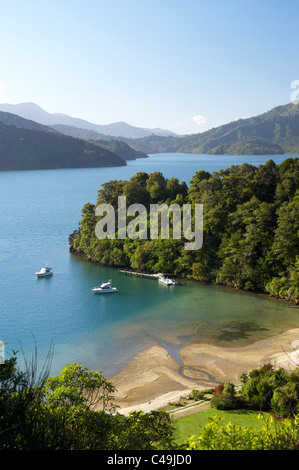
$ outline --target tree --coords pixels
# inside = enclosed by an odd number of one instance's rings
[[[253,369],[247,374],[243,374],[242,379],[243,384],[241,388],[241,398],[248,405],[260,410],[267,411],[272,411],[272,399],[276,390],[286,385],[289,381],[289,377],[286,371],[282,368],[276,369],[275,370],[271,364],[266,364],[258,369]],[[298,382],[298,375],[296,375],[297,384]]]
[[[92,371],[76,363],[64,367],[58,376],[48,377],[49,367],[45,368],[39,377],[36,373],[36,363],[28,364],[25,372],[18,370],[16,356],[5,362],[0,368],[0,450],[100,450],[133,449],[137,450],[166,448],[172,448],[173,426],[167,413],[158,411],[145,414],[136,412],[127,417],[113,411],[112,402],[113,384],[105,379],[99,371]],[[101,402],[100,411],[96,409]]]
[[[188,188],[185,182],[180,183],[178,179],[179,178],[171,178],[167,181],[166,186],[166,196],[169,202],[175,201],[178,195],[183,195],[183,201],[185,197],[186,198],[188,192]]]
[[[274,237],[273,245],[269,256],[278,268],[280,272],[286,273],[288,267],[293,265],[299,252],[299,189],[297,189],[292,199],[287,202],[282,203],[278,210],[277,226]]]
[[[127,200],[127,206],[135,203],[143,204],[147,208],[149,207],[150,197],[149,193],[147,189],[147,182],[149,178],[148,174],[144,172],[140,172],[130,178],[130,180],[124,184],[123,191],[122,195],[126,196]]]
[[[86,203],[83,207],[81,212],[82,216],[79,226],[79,246],[84,250],[88,250],[90,246],[90,241],[95,239],[95,234],[94,230],[96,222],[95,211],[95,206],[90,203]],[[74,241],[74,236],[73,239]]]
[[[50,377],[46,380],[44,390],[48,406],[52,407],[61,406],[69,406],[84,405],[90,409],[102,402],[103,409],[109,406],[112,399],[112,394],[115,390],[113,384],[105,379],[99,371],[91,371],[87,368],[76,363],[65,366],[60,373],[60,375],[55,377]]]
[[[294,418],[299,412],[299,370],[294,369],[288,376],[286,383],[281,386],[275,389],[273,395],[271,402],[271,410],[278,416],[285,418]]]
[[[211,401],[211,406],[219,410],[229,410],[236,409],[240,407],[240,400],[237,398],[234,384],[228,382],[221,386],[216,389]]]
[[[43,367],[38,372],[37,361],[37,354],[36,348],[31,361],[25,358],[23,371],[18,367],[17,360],[17,352],[13,351],[12,357],[6,360],[0,367],[0,449],[5,450],[28,448],[36,449],[43,438],[43,427],[40,422],[40,411],[43,405],[43,388],[49,372],[52,350],[50,348],[48,356]]]
[[[194,203],[198,202],[197,203],[201,202],[201,183],[203,180],[207,180],[211,178],[211,174],[210,173],[203,170],[200,170],[195,173],[190,182],[190,187],[188,192],[189,200],[193,202]]]
[[[125,450],[141,450],[164,449],[171,449],[175,448],[173,441],[174,426],[168,413],[159,411],[153,411],[149,413],[145,413],[141,411],[131,412],[128,418],[121,415],[116,415],[113,419],[116,424],[114,428],[115,443],[118,449]]]
[[[98,194],[97,205],[103,203],[111,204],[115,208],[118,202],[118,196],[122,195],[125,182],[121,180],[120,181],[116,180],[112,180],[103,184],[102,183],[101,188],[98,192]]]
[[[269,279],[269,269],[266,262],[266,256],[271,245],[273,234],[272,230],[274,218],[274,210],[273,206],[265,202],[261,202],[254,196],[250,200],[243,204],[238,206],[237,210],[229,215],[230,229],[223,238],[219,250],[219,255],[222,262],[222,268],[217,280],[231,283],[239,287],[247,289],[262,288]]]
[[[288,158],[278,165],[279,176],[276,188],[275,198],[278,204],[278,205],[291,200],[294,194],[298,188],[299,172],[299,158]]]
[[[165,200],[166,192],[166,180],[162,174],[163,173],[157,172],[155,172],[150,174],[148,180],[147,178],[146,187],[151,199],[151,203],[155,204]]]

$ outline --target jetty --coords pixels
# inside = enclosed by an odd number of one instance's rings
[[[151,274],[153,273],[145,273],[133,271],[129,270],[119,269],[119,273],[130,275],[134,275],[146,277],[150,278],[157,279],[161,276],[173,276],[173,274],[161,273]]]

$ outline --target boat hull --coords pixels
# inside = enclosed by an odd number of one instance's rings
[[[118,290],[115,288],[108,289],[94,288],[93,290],[92,288],[93,293],[98,294],[104,294],[117,292]]]
[[[177,281],[168,279],[166,278],[158,278],[158,281],[162,284],[168,286],[173,286],[178,285]]]

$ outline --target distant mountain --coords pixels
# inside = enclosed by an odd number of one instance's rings
[[[49,126],[57,124],[62,124],[95,131],[101,134],[108,135],[114,137],[136,138],[140,138],[154,134],[159,135],[177,135],[169,130],[156,129],[152,130],[132,126],[124,122],[119,122],[106,125],[101,125],[88,122],[88,121],[77,118],[71,117],[65,114],[57,113],[52,114],[47,112],[37,105],[32,103],[8,104],[0,104],[0,111],[12,113],[24,118]]]
[[[141,139],[125,139],[126,142],[134,148],[147,153],[172,152],[209,154],[244,155],[255,155],[262,154],[266,155],[275,154],[283,154],[288,153],[299,154],[299,104],[291,103],[286,105],[276,107],[266,113],[246,119],[242,119],[214,128],[202,133],[190,135],[178,138],[171,136],[168,137],[156,136],[145,137]]]
[[[30,120],[27,120],[11,114],[0,112],[0,170],[25,170],[67,168],[100,167],[126,166],[126,162],[118,155],[94,143],[64,135]]]
[[[50,132],[54,133],[53,129],[47,126],[38,123],[34,121],[29,119],[25,119],[17,115],[13,114],[9,112],[4,112],[0,111],[0,121],[4,123],[9,125],[13,125],[19,127],[23,127],[29,129],[37,130],[46,132]]]
[[[17,105],[0,104],[0,109],[9,113],[13,110],[15,115],[26,117],[37,123],[51,128],[68,135],[96,143],[110,150],[112,140],[123,141],[135,150],[142,153],[134,156],[124,145],[113,143],[113,151],[125,159],[140,158],[152,153],[167,152],[199,153],[206,154],[255,155],[262,154],[266,155],[290,153],[299,154],[299,104],[292,103],[276,107],[269,111],[260,115],[245,119],[240,119],[232,122],[209,130],[205,132],[191,135],[181,136],[171,133],[167,135],[157,135],[158,129],[150,130],[134,127],[124,123],[116,123],[108,125],[98,125],[62,114],[52,114],[48,113],[33,103],[22,103]],[[104,144],[108,140],[111,144]]]
[[[99,140],[104,140],[108,142],[115,137],[112,136],[103,134],[102,134],[94,130],[87,129],[85,128],[81,128],[64,124],[52,124],[48,126],[48,127],[53,129],[63,134],[78,138],[81,138],[85,140],[90,140],[94,141]]]
[[[73,126],[69,126],[61,124],[58,124],[50,126],[51,128],[66,135],[82,139],[96,142],[100,146],[109,150],[123,158],[125,160],[134,160],[138,158],[148,158],[148,155],[142,152],[138,151],[134,149],[124,142],[117,140],[110,136],[106,136],[95,131],[86,129],[78,128]]]

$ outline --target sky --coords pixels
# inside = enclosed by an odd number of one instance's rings
[[[0,0],[0,103],[34,102],[50,113],[62,113],[98,124],[107,124],[122,121],[137,127],[168,129],[179,134],[198,133],[231,121],[260,114],[276,106],[289,103],[299,90],[299,0],[25,0]]]

